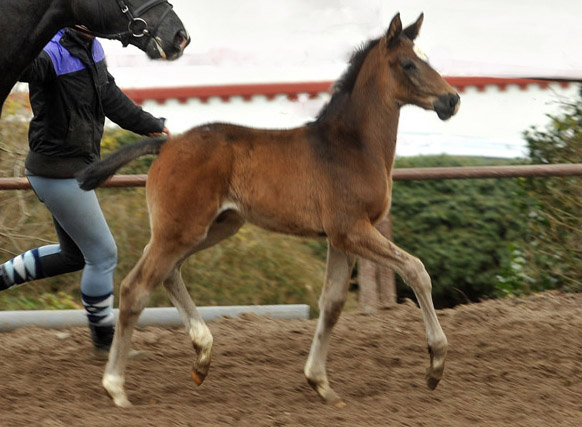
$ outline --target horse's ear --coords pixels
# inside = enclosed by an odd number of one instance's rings
[[[424,15],[422,12],[417,20],[417,21],[406,28],[403,31],[407,38],[411,40],[415,40],[419,33],[423,22]]]
[[[386,41],[387,47],[392,47],[397,43],[402,32],[402,25],[399,12],[397,13],[392,20],[386,34]]]

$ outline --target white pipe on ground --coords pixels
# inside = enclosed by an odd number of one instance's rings
[[[21,311],[0,311],[0,332],[9,331],[20,327],[35,326],[50,328],[65,328],[88,325],[84,310],[23,310]],[[235,317],[245,313],[249,313],[260,316],[267,316],[279,319],[309,318],[309,306],[302,304],[296,305],[219,306],[199,307],[199,312],[205,321],[214,320],[226,316]],[[149,326],[183,326],[182,321],[176,308],[146,308],[142,313],[139,319],[138,326],[142,327]],[[114,309],[114,313],[117,319],[119,309]]]

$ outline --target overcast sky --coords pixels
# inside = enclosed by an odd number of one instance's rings
[[[432,0],[407,0],[399,3],[385,0],[215,0],[211,2],[188,0],[173,0],[174,9],[182,18],[192,37],[192,42],[181,59],[173,63],[151,62],[135,47],[122,48],[119,42],[104,41],[110,67],[123,87],[165,86],[278,81],[333,80],[340,75],[352,50],[367,39],[380,36],[396,12],[400,12],[404,26],[412,23],[422,11],[426,15],[418,43],[438,70],[448,76],[498,76],[582,78],[582,0]]]

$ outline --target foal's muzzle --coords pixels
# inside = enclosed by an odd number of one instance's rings
[[[433,104],[434,109],[438,116],[442,120],[447,120],[457,112],[460,105],[460,96],[456,93],[439,96]]]

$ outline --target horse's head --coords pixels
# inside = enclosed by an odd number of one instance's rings
[[[419,33],[423,20],[423,13],[415,23],[404,29],[398,13],[392,20],[386,34],[379,40],[378,49],[380,53],[382,66],[387,67],[387,71],[382,78],[387,87],[391,99],[395,99],[399,105],[413,104],[428,110],[434,110],[441,120],[446,120],[452,116],[458,111],[460,104],[460,98],[457,92],[429,64],[425,56],[415,47],[414,42]]]
[[[82,0],[76,2],[75,13],[78,22],[82,22],[93,33],[98,36],[117,39],[125,45],[132,44],[144,51],[151,59],[162,59],[173,60],[179,58],[191,40],[183,24],[172,8],[171,4],[166,0],[105,0],[96,2],[92,0]]]

